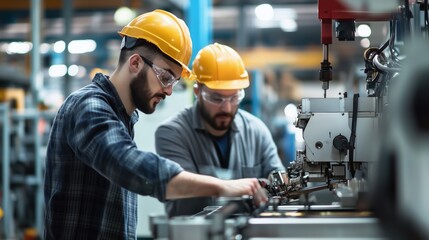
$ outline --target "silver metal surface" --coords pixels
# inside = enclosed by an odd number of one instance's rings
[[[353,108],[353,103],[352,98],[344,98],[306,98],[302,99],[302,113],[325,113],[352,112]],[[374,116],[375,113],[378,112],[378,98],[374,97],[363,97],[359,97],[358,103],[359,107],[358,109],[359,115],[363,115],[365,113],[373,113],[370,115]]]
[[[344,210],[346,209],[339,205],[314,205],[310,206],[300,205],[281,205],[283,206],[278,206],[277,209],[279,211],[301,211],[310,209],[312,210],[325,211],[340,210]],[[269,208],[269,210],[272,210],[272,208]]]
[[[348,138],[350,135],[350,129],[348,123],[349,118],[348,113],[317,113],[311,117],[304,131],[304,135],[307,159],[310,161],[319,162],[330,162],[334,160],[342,161],[346,161],[346,155],[341,153],[333,147],[333,139],[338,135],[342,135]]]
[[[235,231],[234,227],[236,223],[234,219],[229,219],[225,220],[221,218],[213,218],[207,219],[201,215],[197,217],[177,217],[169,220],[168,225],[168,239],[175,240],[190,239],[194,239],[205,240],[203,239],[218,240],[231,239]]]
[[[349,140],[351,133],[353,103],[350,98],[315,98],[313,99],[303,99],[301,112],[298,118],[307,121],[306,125],[303,130],[303,135],[305,142],[307,160],[313,162],[342,162],[348,160],[348,154],[341,152],[333,147],[333,142],[334,138],[339,135],[345,136]],[[354,162],[368,162],[373,160],[370,149],[372,149],[372,140],[377,136],[379,120],[377,110],[377,98],[373,97],[360,97],[358,103],[358,108],[354,157]]]
[[[228,217],[222,216],[220,206],[214,206],[211,215],[192,217],[176,217],[169,219],[165,217],[160,217],[151,223],[159,222],[154,239],[197,239],[202,240],[233,239],[335,239],[386,239],[384,234],[381,229],[378,219],[374,218],[372,212],[362,211],[364,212],[355,211],[354,208],[347,208],[336,205],[316,205],[311,207],[300,205],[283,205],[276,207],[275,211],[271,206],[267,210],[252,216],[246,213],[238,214],[232,217]]]
[[[249,225],[242,233],[243,239],[252,239],[260,237],[267,238],[280,238],[284,239],[303,238],[316,239],[323,238],[327,238],[331,239],[335,238],[348,239],[385,239],[379,227],[378,219],[373,218],[252,218],[248,220]]]

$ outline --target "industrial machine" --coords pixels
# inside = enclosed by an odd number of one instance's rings
[[[193,216],[168,219],[164,217],[151,217],[151,228],[154,239],[206,239],[297,238],[312,239],[316,238],[367,239],[406,239],[429,239],[429,222],[425,214],[429,212],[425,199],[429,196],[423,186],[427,179],[428,161],[429,114],[427,110],[429,99],[425,91],[429,84],[427,80],[429,63],[428,40],[429,25],[427,0],[410,2],[380,1],[390,8],[365,9],[352,9],[353,3],[365,1],[319,0],[318,4],[322,30],[323,59],[321,63],[320,78],[322,82],[323,98],[304,98],[299,108],[296,124],[303,132],[305,149],[296,152],[296,161],[290,164],[286,172],[273,172],[268,179],[260,179],[260,183],[267,191],[270,201],[262,206],[254,206],[250,197],[219,199],[219,206],[209,206],[200,213]],[[390,35],[385,44],[378,48],[372,47],[364,51],[366,95],[343,93],[338,98],[325,98],[332,76],[332,68],[329,62],[328,46],[332,43],[332,22],[337,21],[336,33],[339,40],[354,40],[354,21],[388,21],[390,25]],[[330,195],[329,204],[320,204],[316,192],[324,192]],[[418,64],[404,63],[406,58],[418,60]],[[418,50],[425,50],[426,54],[422,55]],[[408,46],[415,50],[404,51]]]
[[[386,117],[382,123],[385,129],[379,137],[380,144],[377,155],[378,159],[374,189],[372,199],[375,213],[389,237],[393,239],[429,239],[429,222],[427,218],[429,211],[427,201],[429,193],[425,185],[428,179],[429,161],[429,152],[428,148],[429,136],[428,132],[429,114],[428,110],[429,98],[427,91],[429,84],[428,78],[429,70],[429,44],[427,36],[423,39],[417,39],[407,46],[405,50],[407,57],[402,64],[404,70],[396,80],[390,84],[389,105],[385,112]],[[428,24],[425,29],[428,30]]]

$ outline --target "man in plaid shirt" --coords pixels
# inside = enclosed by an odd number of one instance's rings
[[[45,175],[45,239],[136,239],[137,209],[137,194],[153,196],[160,200],[202,196],[229,196],[254,195],[258,203],[267,200],[256,179],[244,179],[227,181],[184,171],[180,165],[156,154],[139,150],[134,141],[134,125],[138,119],[137,109],[146,114],[153,113],[158,103],[172,94],[173,86],[183,77],[193,78],[187,66],[191,57],[192,45],[188,29],[182,20],[170,13],[160,9],[138,16],[122,29],[120,34],[123,38],[118,66],[110,77],[100,73],[95,76],[92,83],[68,96],[56,115],[48,144]]]

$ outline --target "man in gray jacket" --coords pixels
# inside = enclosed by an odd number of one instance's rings
[[[260,119],[239,108],[240,103],[244,97],[244,88],[249,87],[249,77],[242,60],[236,51],[227,46],[215,43],[207,46],[199,51],[193,63],[193,71],[198,81],[194,86],[194,92],[197,100],[192,107],[185,109],[177,115],[167,120],[160,125],[155,134],[156,147],[157,153],[178,163],[187,171],[227,179],[234,179],[251,177],[262,178],[267,178],[271,171],[280,171],[285,170],[278,155],[277,148],[267,127]],[[193,215],[202,211],[204,207],[215,204],[212,198],[204,197],[167,201],[165,206],[169,217],[185,215]]]

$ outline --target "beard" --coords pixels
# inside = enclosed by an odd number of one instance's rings
[[[130,86],[131,93],[133,101],[137,109],[146,114],[150,114],[154,112],[156,108],[155,104],[151,104],[151,99],[160,97],[165,100],[165,94],[151,94],[148,81],[147,74],[149,68],[146,64],[144,67],[135,78],[132,79]]]
[[[210,114],[203,105],[204,105],[204,103],[200,98],[198,105],[199,110],[203,119],[214,129],[216,130],[220,130],[220,131],[229,129],[231,125],[238,110],[238,108],[232,113],[223,112],[219,112],[214,115],[215,116],[210,116]],[[221,117],[229,117],[229,121],[216,121]]]

